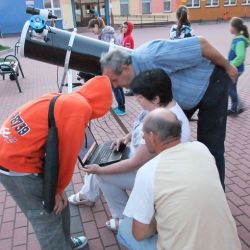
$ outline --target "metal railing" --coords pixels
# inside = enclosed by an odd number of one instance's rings
[[[113,15],[113,24],[116,26],[121,24],[125,21],[130,21],[134,23],[134,25],[142,27],[149,26],[156,26],[165,25],[169,23],[169,16],[168,14],[164,15],[157,15],[143,14],[141,15],[129,15],[123,16],[117,15]]]

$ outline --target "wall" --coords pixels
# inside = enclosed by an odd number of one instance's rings
[[[250,6],[247,6],[241,5],[241,0],[238,0],[236,6],[224,6],[224,0],[220,0],[220,5],[217,7],[206,7],[205,5],[205,1],[203,0],[201,2],[201,7],[199,8],[191,8],[189,9],[190,13],[190,16],[191,20],[213,20],[222,19],[225,12],[229,12],[229,18],[235,16],[243,17],[246,16],[250,16]],[[187,2],[183,2],[184,4]]]
[[[63,29],[73,29],[74,27],[73,16],[72,11],[72,7],[71,0],[60,0],[61,11],[62,15],[62,23]]]
[[[30,16],[26,14],[26,5],[25,0],[17,0],[19,1],[13,0],[1,0],[0,3],[0,17],[1,15],[0,22],[0,29],[1,33],[5,34],[8,33],[17,33],[21,32],[23,26],[26,20],[28,20]],[[38,7],[40,2],[41,1],[35,1],[35,3],[38,2]]]
[[[31,15],[27,14],[26,13],[26,1],[24,0],[0,0],[0,31],[3,35],[8,34],[10,34],[21,33],[23,26],[27,19],[28,20],[29,20]],[[43,0],[34,0],[34,6],[37,8],[43,8]],[[58,20],[56,25],[58,28],[62,28],[62,20]]]

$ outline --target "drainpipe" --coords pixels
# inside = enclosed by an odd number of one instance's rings
[[[110,5],[109,0],[105,0],[105,23],[108,25],[110,25]]]
[[[75,1],[73,0],[71,0],[72,10],[72,14],[73,20],[74,28],[75,32],[77,30],[76,21],[75,5]]]

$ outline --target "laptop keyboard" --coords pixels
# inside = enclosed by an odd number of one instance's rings
[[[107,162],[110,156],[113,152],[114,151],[110,149],[111,143],[108,143],[104,145],[103,146],[99,152],[99,153],[96,159],[95,160],[96,163],[98,164],[102,164]]]

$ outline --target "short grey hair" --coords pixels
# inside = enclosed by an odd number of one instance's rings
[[[131,57],[131,53],[128,51],[120,49],[117,48],[117,49],[112,50],[107,53],[102,54],[101,57],[100,62],[102,70],[106,67],[110,67],[114,72],[115,74],[120,75],[122,72],[122,65],[130,65],[132,62]]]
[[[180,138],[181,136],[181,131],[182,125],[181,121],[179,121],[177,117],[174,113],[170,111],[165,108],[158,108],[147,115],[144,121],[144,125],[143,128],[146,133],[150,133],[151,132],[158,136],[159,137],[161,141],[169,140],[173,138]]]

